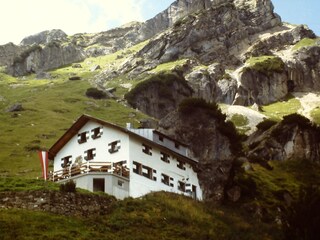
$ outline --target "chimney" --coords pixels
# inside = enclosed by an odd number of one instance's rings
[[[132,129],[133,128],[132,123],[126,123],[126,128],[128,129]]]

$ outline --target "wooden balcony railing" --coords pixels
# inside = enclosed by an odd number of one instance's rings
[[[129,174],[130,172],[128,168],[126,166],[126,162],[124,161],[114,163],[108,162],[92,162],[88,161],[88,162],[81,164],[73,165],[54,172],[49,173],[49,180],[53,181],[57,181],[66,179],[77,175],[86,174],[94,172],[103,172],[107,173],[114,174],[128,178],[129,178]]]

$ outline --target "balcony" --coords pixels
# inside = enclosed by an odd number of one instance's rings
[[[120,176],[127,178],[129,178],[130,170],[126,165],[126,161],[122,161],[113,163],[109,162],[92,162],[88,161],[88,162],[82,164],[72,165],[69,167],[64,168],[60,170],[52,172],[50,172],[49,176],[49,180],[55,182],[62,180],[64,180],[74,176],[87,174],[100,172],[105,173],[112,174]]]

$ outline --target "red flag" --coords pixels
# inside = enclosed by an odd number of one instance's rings
[[[41,163],[42,169],[42,178],[43,176],[44,180],[47,180],[48,178],[48,152],[44,151],[40,151],[38,152]]]

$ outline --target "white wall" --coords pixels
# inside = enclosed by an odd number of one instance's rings
[[[181,181],[188,178],[189,180],[188,182],[197,187],[197,196],[200,201],[202,198],[202,192],[200,188],[198,180],[197,175],[193,170],[189,164],[185,164],[186,170],[179,169],[177,166],[178,162],[175,158],[170,157],[170,163],[166,163],[161,160],[160,150],[153,146],[152,152],[152,156],[145,154],[142,150],[142,142],[131,137],[130,142],[130,196],[135,197],[139,197],[148,193],[152,191],[159,191],[163,190],[187,195],[189,195],[178,190],[178,180]],[[158,181],[154,181],[150,179],[133,172],[132,162],[134,161],[157,170],[156,176]],[[174,187],[171,187],[161,182],[161,175],[162,173],[174,178]],[[170,154],[169,151],[166,153]]]
[[[63,183],[72,180],[76,183],[76,187],[79,188],[85,189],[89,191],[93,192],[93,179],[104,179],[105,183],[105,193],[115,196],[118,199],[123,199],[127,197],[129,197],[129,180],[122,177],[110,174],[102,173],[92,173],[88,174],[78,175],[76,176],[62,181],[59,183]],[[124,184],[121,186],[117,185],[119,180],[120,181]]]
[[[90,161],[95,162],[102,162],[100,161],[109,162],[116,162],[126,160],[129,158],[128,151],[124,150],[128,148],[128,135],[118,130],[111,128],[103,127],[103,133],[101,137],[96,139],[92,139],[91,136],[92,135],[91,130],[97,127],[102,126],[97,123],[91,121],[86,124],[80,129],[78,133],[89,131],[89,139],[84,143],[78,144],[78,134],[71,138],[69,142],[58,152],[54,159],[54,171],[62,170],[61,163],[61,159],[67,156],[72,155],[72,164],[78,156],[82,156],[82,162],[85,163],[84,156],[85,158],[85,151],[90,150],[88,149],[96,148],[96,157]],[[117,140],[121,140],[120,145],[121,147],[118,152],[110,154],[108,150],[109,149],[108,144],[112,142]]]
[[[78,144],[78,134],[71,138],[69,142],[58,152],[54,159],[54,171],[62,170],[61,159],[72,154],[72,161],[73,163],[78,156],[82,156],[84,164],[85,151],[96,147],[96,157],[89,162],[116,162],[126,160],[130,169],[129,195],[132,197],[139,197],[153,191],[168,191],[187,195],[189,195],[178,190],[178,180],[189,179],[188,183],[197,186],[197,196],[200,201],[202,198],[202,192],[200,188],[197,176],[189,164],[185,164],[186,170],[179,169],[177,166],[178,162],[170,154],[170,151],[167,152],[170,156],[170,163],[163,162],[160,158],[161,158],[160,150],[154,146],[152,146],[152,156],[145,154],[142,150],[142,141],[119,130],[103,126],[103,133],[101,137],[96,139],[91,139],[91,130],[100,126],[97,122],[90,121],[81,128],[78,133],[89,131],[90,136],[86,143]],[[132,162],[135,161],[152,168],[158,172],[154,175],[158,179],[154,181],[143,176],[133,173],[133,169]],[[90,177],[91,173],[87,177],[81,178],[77,177],[77,186],[92,191],[92,178]],[[110,181],[105,183],[106,189],[109,193],[115,193],[118,198],[124,197],[126,193],[123,192],[121,188],[114,187],[117,182],[112,182],[112,189],[110,189]],[[108,143],[120,140],[121,147],[118,152],[110,154],[108,150]],[[161,182],[161,173],[162,173],[174,178],[174,186],[171,187]]]

